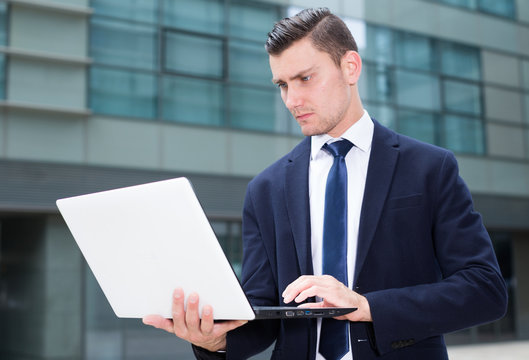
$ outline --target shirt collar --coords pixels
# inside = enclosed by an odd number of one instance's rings
[[[370,152],[374,129],[374,125],[367,111],[365,109],[362,117],[348,129],[345,132],[340,138],[334,138],[327,134],[311,136],[311,160],[315,159],[324,144],[333,142],[342,139],[346,139],[353,143],[355,147],[364,152]]]

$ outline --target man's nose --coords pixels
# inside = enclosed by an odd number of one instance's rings
[[[302,106],[303,102],[302,97],[300,92],[293,89],[289,88],[284,100],[286,107],[291,111],[298,107]]]

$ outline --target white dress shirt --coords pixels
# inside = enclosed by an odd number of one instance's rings
[[[333,156],[321,148],[326,143],[330,143],[343,139],[347,139],[354,145],[345,157],[345,161],[347,169],[347,204],[348,208],[347,231],[347,255],[348,287],[352,288],[355,268],[358,236],[360,215],[363,199],[368,165],[371,149],[374,127],[373,122],[365,109],[363,116],[339,138],[334,138],[327,134],[323,135],[311,136],[311,156],[309,168],[309,188],[312,256],[314,275],[322,275],[322,252],[325,193],[327,177],[334,160]],[[316,360],[323,360],[322,355],[318,353],[321,327],[321,319],[318,319],[317,334],[317,351]],[[343,360],[352,360],[352,351],[343,356]]]

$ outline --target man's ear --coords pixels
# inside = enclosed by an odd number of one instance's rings
[[[341,66],[344,76],[347,80],[349,85],[353,85],[357,84],[359,78],[361,73],[362,67],[362,61],[360,56],[358,52],[350,50],[346,52],[343,56],[341,60]]]

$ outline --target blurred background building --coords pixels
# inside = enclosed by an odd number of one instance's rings
[[[143,326],[140,320],[116,319],[54,205],[57,198],[180,176],[189,176],[225,250],[237,271],[241,260],[241,207],[247,182],[262,169],[291,149],[302,137],[295,122],[286,111],[273,84],[263,43],[274,22],[305,7],[327,6],[346,21],[357,40],[365,64],[361,91],[367,110],[382,123],[402,133],[455,151],[460,168],[493,240],[510,295],[508,315],[499,321],[446,336],[449,344],[529,339],[529,0],[259,0],[0,0],[0,359],[190,359],[190,346],[163,332]]]

